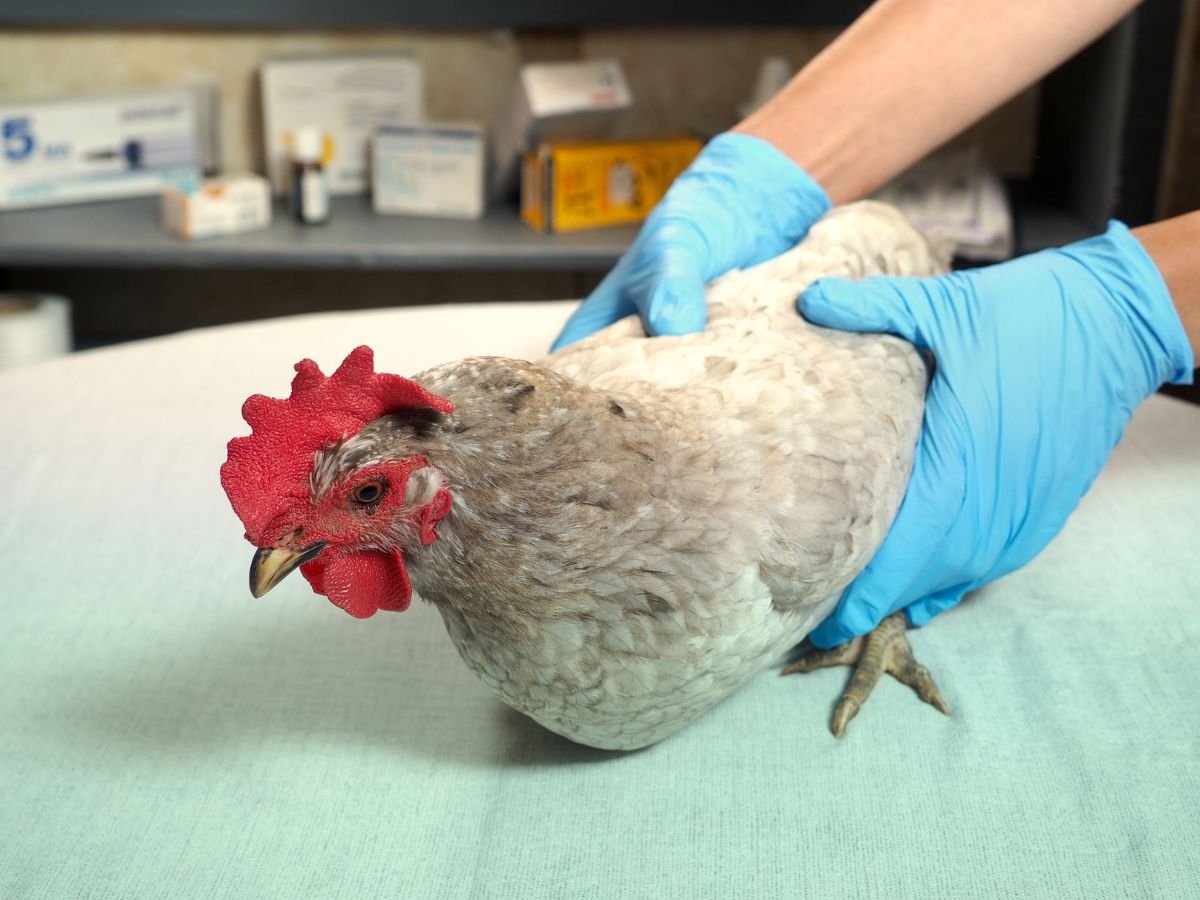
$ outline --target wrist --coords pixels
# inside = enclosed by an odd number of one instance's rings
[[[1136,228],[1131,233],[1153,261],[1166,284],[1177,312],[1189,337],[1195,361],[1200,359],[1200,252],[1200,210]]]
[[[1152,393],[1164,383],[1190,383],[1195,364],[1192,347],[1168,286],[1154,260],[1123,223],[1113,220],[1104,234],[1063,248],[1062,253],[1085,266],[1090,274],[1099,281],[1112,301],[1121,321],[1135,339],[1136,351],[1146,375],[1146,394]]]

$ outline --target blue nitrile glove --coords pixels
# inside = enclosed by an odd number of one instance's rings
[[[1135,407],[1165,382],[1190,383],[1194,362],[1190,345],[1158,269],[1125,225],[1113,221],[1105,235],[994,266],[927,279],[878,277],[855,282],[827,278],[814,283],[799,299],[801,313],[815,324],[857,332],[891,332],[932,353],[936,361],[910,483],[896,518],[878,553],[842,596],[836,610],[809,636],[818,647],[828,647],[869,631],[891,612],[904,608],[911,623],[921,625],[959,601],[965,593],[1025,565],[1057,534],[1115,447]]]
[[[634,243],[600,284],[571,317],[551,349],[556,350],[636,312],[650,334],[686,334],[702,330],[707,320],[704,284],[728,270],[757,264],[793,247],[831,204],[822,188],[788,157],[763,139],[726,132],[713,139],[678,178],[648,218]]]

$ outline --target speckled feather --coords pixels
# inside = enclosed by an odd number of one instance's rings
[[[809,325],[795,313],[794,298],[817,276],[924,275],[944,271],[944,263],[925,238],[891,208],[866,202],[832,211],[796,249],[753,269],[729,273],[708,288],[710,326],[702,334],[646,340],[636,318],[623,321],[538,363],[475,357],[414,375],[416,381],[455,403],[452,416],[389,416],[368,425],[355,441],[399,454],[422,452],[432,467],[415,490],[451,489],[453,506],[433,544],[405,547],[409,570],[418,594],[437,606],[463,659],[505,702],[572,740],[601,748],[630,749],[652,744],[679,729],[798,643],[829,611],[881,542],[904,493],[921,418],[927,371],[912,347],[894,337],[837,333]]]

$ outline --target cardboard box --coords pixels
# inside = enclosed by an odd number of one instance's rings
[[[95,94],[51,100],[0,102],[0,209],[157,194],[168,180],[198,176],[203,142],[199,132],[196,97],[190,89],[157,89],[132,92]]]
[[[641,222],[659,201],[677,176],[695,159],[704,144],[696,138],[674,139],[619,143],[545,145],[526,155],[523,162],[521,188],[521,219],[538,231],[563,232]]]
[[[607,60],[527,64],[522,67],[510,92],[509,101],[494,126],[492,164],[493,193],[507,197],[517,190],[521,157],[541,143],[571,141],[594,141],[607,137],[620,114],[632,105],[632,97],[619,62]]]
[[[269,185],[261,176],[247,174],[217,178],[170,186],[163,191],[161,205],[163,227],[170,232],[189,240],[200,239],[243,232],[267,226],[271,220],[271,195]]]
[[[484,174],[485,143],[482,126],[473,125],[425,124],[382,128],[376,132],[372,151],[373,206],[376,213],[422,215],[459,218],[480,218],[485,208]]]
[[[261,72],[264,119],[264,139],[270,183],[279,195],[289,192],[289,147],[291,132],[306,125],[319,127],[327,139],[325,162],[332,194],[364,193],[369,187],[369,149],[372,136],[379,126],[418,123],[423,119],[423,77],[421,64],[410,54],[379,54],[272,60],[264,64]]]

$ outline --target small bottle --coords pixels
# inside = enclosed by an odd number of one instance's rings
[[[318,127],[302,127],[294,132],[291,150],[291,184],[290,205],[292,214],[297,221],[307,225],[323,224],[329,220],[330,209],[328,179],[323,164],[323,135]]]

